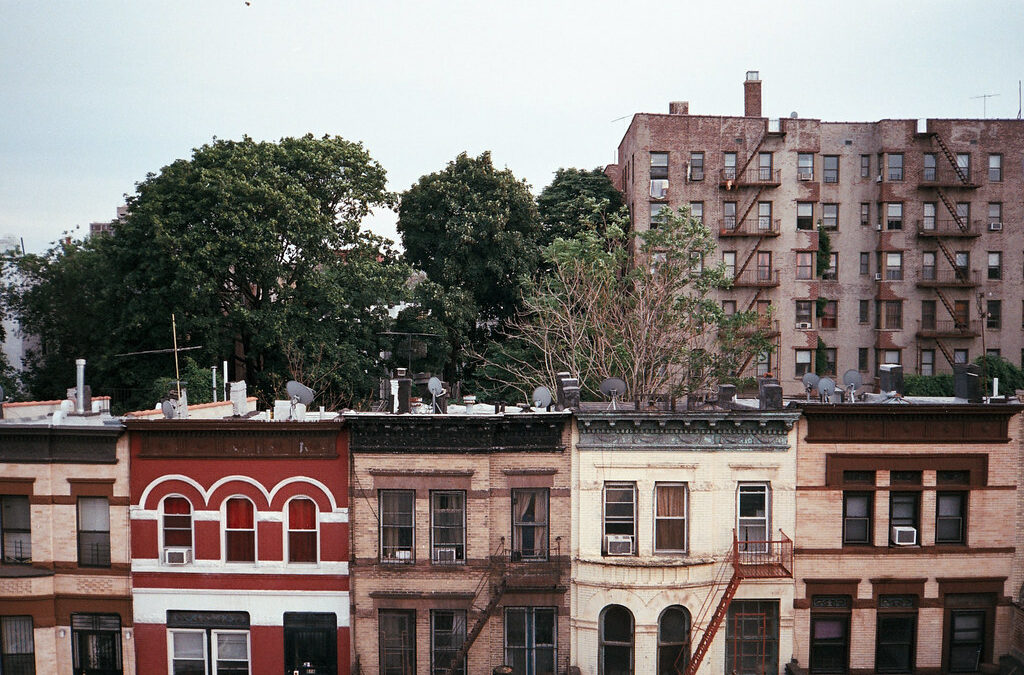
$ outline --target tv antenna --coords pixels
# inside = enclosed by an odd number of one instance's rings
[[[807,399],[809,402],[811,399],[811,392],[819,383],[820,379],[818,375],[812,372],[806,372],[802,378],[802,382],[805,388]]]
[[[552,395],[549,389],[544,386],[538,386],[533,392],[531,399],[535,407],[540,408],[548,408],[552,402]]]
[[[296,412],[297,405],[303,405],[302,415],[299,416],[300,421],[303,419],[304,411],[312,402],[315,396],[313,390],[298,381],[291,380],[286,383],[286,391],[289,396],[290,404],[289,419],[297,419]]]
[[[442,381],[438,377],[434,376],[428,380],[428,390],[432,395],[432,412],[437,413],[441,412],[440,407],[437,402],[437,397],[443,395],[445,392]]]
[[[845,372],[842,378],[842,381],[848,391],[850,402],[855,402],[855,392],[863,383],[861,374],[856,370],[850,369]]]
[[[823,403],[824,402],[830,402],[832,396],[836,390],[836,383],[830,378],[824,377],[819,380],[817,387]]]
[[[616,410],[617,398],[626,391],[626,382],[620,378],[615,377],[611,377],[602,381],[599,388],[602,394],[611,399],[611,409]]]
[[[972,100],[981,99],[983,102],[983,118],[987,118],[987,99],[1000,96],[1000,94],[985,94],[981,95],[970,97]]]

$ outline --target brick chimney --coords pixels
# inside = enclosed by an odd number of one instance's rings
[[[669,115],[688,115],[688,101],[674,101],[669,103]]]
[[[759,71],[747,71],[744,86],[744,115],[747,117],[761,117],[761,82],[759,78]]]

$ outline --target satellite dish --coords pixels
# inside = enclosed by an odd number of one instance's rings
[[[795,111],[794,111],[790,113],[789,117],[792,119],[797,119],[798,117],[798,113]]]
[[[611,377],[602,381],[599,388],[602,394],[603,394],[611,399],[611,408],[616,410],[616,399],[626,391],[626,382],[620,378],[615,377]]]
[[[436,396],[440,396],[444,391],[443,384],[439,378],[435,377],[431,377],[428,382],[428,390],[432,395]]]
[[[843,384],[847,387],[855,389],[859,388],[863,383],[861,374],[856,370],[850,369],[844,373],[842,380]]]
[[[835,382],[830,378],[825,377],[820,379],[817,385],[817,388],[823,400],[830,401],[832,395],[836,390]]]
[[[806,372],[802,378],[802,382],[805,388],[809,391],[818,385],[820,379],[818,375],[812,372]]]
[[[532,400],[535,406],[539,408],[546,408],[552,403],[552,395],[549,389],[543,386],[539,386],[533,391]]]
[[[171,400],[166,400],[161,403],[161,409],[163,414],[165,418],[170,419],[175,418],[176,406]]]
[[[292,403],[300,403],[306,406],[310,405],[314,399],[315,393],[308,387],[294,380],[290,380],[286,386],[286,390]]]

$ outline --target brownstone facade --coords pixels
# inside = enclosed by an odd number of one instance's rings
[[[1020,417],[1016,406],[843,404],[839,406],[805,405],[798,429],[801,442],[797,462],[794,670],[816,672],[994,672],[1000,657],[1009,651],[1014,625],[1012,602],[1019,572],[1015,562],[1017,537],[1013,515],[1017,511],[1020,465]]]
[[[571,416],[567,413],[466,414],[452,406],[450,415],[349,414],[352,483],[351,524],[352,627],[354,672],[369,674],[440,672],[454,662],[453,673],[488,673],[501,663],[530,661],[532,673],[565,672],[569,655],[570,451]]]

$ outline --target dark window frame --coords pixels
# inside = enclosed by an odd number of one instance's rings
[[[110,512],[110,501],[108,497],[80,496],[76,501],[78,565],[84,567],[109,568],[111,563]],[[83,504],[89,503],[98,504],[102,501],[105,505],[106,519],[106,529],[84,529],[83,524]]]
[[[0,561],[4,564],[27,565],[32,563],[31,520],[31,503],[28,495],[0,495]],[[14,510],[15,523],[9,524]],[[27,527],[22,526],[27,523]]]

